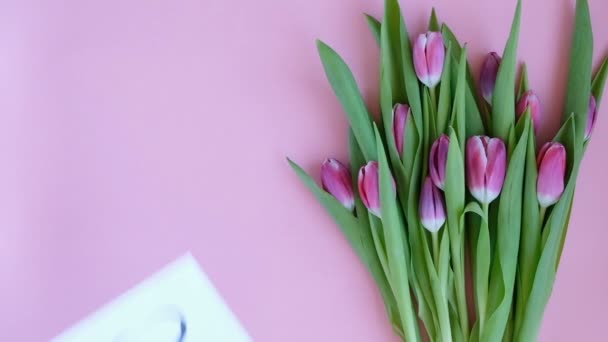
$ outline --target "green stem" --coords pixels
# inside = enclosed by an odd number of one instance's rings
[[[432,87],[434,88],[429,88],[431,102],[431,106],[433,113],[437,114],[437,105],[438,107],[436,92],[436,87]]]
[[[438,132],[437,124],[436,120],[437,120],[438,105],[436,93],[436,87],[434,87],[429,89],[430,100],[431,104],[431,116],[429,122],[430,126],[431,124],[430,131],[431,136],[430,134],[431,141],[435,140],[438,136],[438,133],[442,133],[443,132]]]
[[[546,241],[549,235],[548,232],[543,231],[544,223],[547,207],[541,207],[540,211],[539,220],[540,228],[542,239],[542,243],[541,248],[544,248]]]
[[[523,261],[520,267],[521,271],[519,283],[520,283],[519,293],[517,296],[513,333],[515,336],[519,335],[519,331],[522,326],[529,299],[530,294],[535,272],[539,261],[538,259],[541,252],[541,247],[538,241],[543,237],[542,232],[544,224],[544,220],[547,209],[546,207],[540,207],[538,226],[537,232],[528,238],[534,241],[530,243],[534,246],[535,253],[540,253],[537,255],[530,255],[522,254],[520,257]],[[520,253],[523,253],[528,249],[523,247]],[[528,277],[527,281],[521,280],[525,277]],[[533,257],[534,263],[529,260]]]
[[[383,267],[389,283],[395,298],[400,322],[403,329],[403,337],[404,341],[413,342],[417,342],[421,341],[417,318],[411,296],[411,293],[408,281],[400,283],[399,278],[395,279],[401,270],[395,269],[395,265],[391,262],[390,254],[391,248],[396,248],[394,240],[386,240],[382,241],[382,234],[377,234],[374,238],[377,248],[382,250],[377,252],[382,260],[381,251],[385,259]],[[379,227],[386,228],[378,220],[370,214],[370,222],[373,222],[372,225],[376,224],[379,229]],[[380,233],[378,230],[376,233]]]
[[[544,220],[546,213],[547,207],[541,207],[540,209],[539,222],[541,230],[541,232],[543,227],[544,221]]]
[[[433,253],[433,258],[435,266],[436,270],[437,268],[437,273],[439,270],[439,237],[438,239],[439,232],[435,232],[431,233],[432,237]]]
[[[466,297],[466,280],[464,272],[463,261],[459,253],[457,259],[453,254],[454,262],[454,278],[456,289],[456,296],[457,304],[459,315],[460,323],[464,341],[469,341],[469,331],[468,308]],[[461,244],[460,248],[465,248]]]
[[[370,221],[370,228],[372,237],[374,244],[375,250],[383,270],[390,284],[391,277],[390,276],[388,265],[386,250],[384,245],[379,234],[379,230],[381,229],[381,224],[378,219],[369,214],[370,216],[369,223]]]
[[[477,249],[475,283],[476,300],[478,315],[479,338],[481,342],[483,338],[483,333],[486,317],[489,276],[491,251],[489,235],[488,218],[489,206],[486,202],[482,204],[484,216],[481,224],[478,238]]]
[[[504,334],[502,342],[511,342],[513,341],[514,327],[514,312],[515,311],[511,310],[505,331],[505,336]]]

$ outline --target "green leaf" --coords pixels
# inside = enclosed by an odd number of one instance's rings
[[[453,50],[452,49],[452,54],[453,52],[455,58],[459,59],[461,54],[462,50],[461,44],[460,44],[452,30],[444,23],[442,26],[441,30],[443,38],[446,44],[447,45],[451,45]]]
[[[377,43],[380,44],[381,34],[381,24],[377,19],[370,15],[366,14],[365,15],[366,21],[369,27],[369,28],[373,35]]]
[[[451,87],[451,65],[452,65],[450,56],[452,55],[451,50],[451,44],[448,43],[446,56],[449,56],[445,60],[441,83],[440,84],[440,90],[437,117],[436,123],[437,125],[437,130],[439,134],[446,133],[448,122],[449,117],[451,109],[451,100],[452,96]]]
[[[397,0],[386,0],[387,3],[393,3],[392,8],[395,8],[395,11],[399,11],[400,31],[401,53],[405,87],[408,102],[410,106],[413,115],[417,124],[418,129],[422,129],[422,106],[421,101],[420,88],[417,76],[415,72],[413,61],[412,49],[409,36],[403,16],[401,15],[401,11]],[[419,133],[423,133],[420,130]]]
[[[404,209],[408,213],[405,215],[408,226],[407,230],[411,248],[411,261],[419,295],[417,298],[419,303],[423,301],[430,314],[423,317],[425,325],[432,337],[439,332],[439,319],[437,316],[436,301],[431,290],[431,279],[430,270],[426,267],[430,261],[431,257],[424,239],[424,228],[420,227],[420,222],[418,209],[419,205],[419,197],[421,184],[422,154],[422,143],[418,140],[415,144],[408,144],[407,148],[411,148],[413,158],[410,163],[405,163],[408,168],[409,176],[407,204]],[[406,134],[406,139],[413,136]],[[429,315],[432,320],[429,320]]]
[[[405,102],[406,98],[404,84],[400,39],[401,12],[397,1],[393,0],[387,0],[385,3],[385,12],[381,29],[381,48],[382,76],[388,79],[390,84],[392,104],[399,103]]]
[[[415,281],[415,294],[417,299],[418,307],[418,315],[423,322],[426,331],[429,336],[436,336],[436,331],[435,322],[433,319],[433,315],[430,309],[427,305],[425,300],[421,300],[423,297],[423,295],[419,285],[418,281]]]
[[[368,160],[375,160],[377,153],[374,134],[372,126],[372,120],[366,107],[358,87],[350,70],[341,57],[336,52],[323,42],[317,41],[318,50],[328,79],[343,108],[346,113],[355,136],[364,156]]]
[[[384,232],[383,226],[380,220],[370,213],[368,213],[374,247],[379,261],[385,274],[388,279],[388,282],[391,288],[395,289],[395,284],[391,284],[392,279],[390,274],[391,274],[389,267],[388,262],[385,239],[383,232]]]
[[[491,248],[490,235],[488,223],[487,213],[483,213],[482,220],[477,238],[475,251],[474,284],[476,298],[475,303],[478,316],[476,329],[477,328],[480,336],[485,336],[485,323],[488,318],[488,307],[487,303],[489,283],[489,276],[491,261]]]
[[[469,223],[469,230],[476,228],[481,228],[481,223],[486,224],[488,219],[480,205],[474,199],[466,205],[463,213],[460,218],[461,225],[464,229],[466,217],[465,214],[470,213],[478,215],[478,220],[474,221],[468,220],[476,223],[473,224]],[[488,257],[483,257],[483,251],[479,251],[477,245],[479,244],[478,240],[480,235],[478,231],[476,234],[471,234],[471,251],[476,251],[482,255],[482,261],[491,259]],[[474,267],[473,270],[473,280],[475,283],[475,279],[486,279],[486,284],[487,282],[488,276],[478,275],[480,266],[477,266],[478,259],[475,255],[471,255]],[[469,341],[479,341],[479,316],[471,333],[471,337]],[[480,301],[479,296],[480,288],[483,286],[473,284],[476,297],[475,306],[476,304],[477,315],[479,315],[480,309],[479,305]],[[483,242],[480,248],[485,248]],[[487,290],[481,292],[486,294],[487,298]],[[485,298],[480,298],[483,303]],[[483,235],[482,237],[482,243],[483,241]]]
[[[527,67],[525,63],[524,63],[521,68],[519,89],[517,99],[521,98],[521,97],[524,93],[530,89],[529,84],[529,82],[527,72]]]
[[[566,217],[565,223],[565,227],[563,229],[562,239],[560,245],[557,259],[556,270],[558,269],[565,244],[565,241],[569,226],[570,219],[572,211],[573,204],[572,202],[570,206],[568,209],[568,213]]]
[[[404,198],[405,193],[402,187],[407,183],[406,172],[401,161],[401,156],[397,150],[394,142],[395,140],[393,128],[393,108],[395,104],[406,102],[406,96],[404,86],[400,39],[401,12],[396,1],[387,1],[384,20],[384,24],[381,29],[381,81],[380,98],[382,114],[382,118],[389,157],[399,189],[400,198]]]
[[[429,31],[440,32],[440,25],[437,17],[435,8],[433,7],[431,15],[429,22],[428,29]]]
[[[608,58],[606,58],[602,64],[593,81],[592,86],[592,93],[596,100],[597,105],[598,109],[603,95],[605,86],[608,75]]]
[[[475,88],[466,87],[465,91],[466,111],[466,132],[467,136],[480,135],[485,135],[486,131],[480,110],[479,111],[478,103],[474,94]]]
[[[483,100],[478,97],[478,88],[474,79],[470,66],[467,62],[467,85],[465,93],[466,103],[466,126],[467,136],[478,135],[484,135],[488,124],[484,123],[482,115],[479,108],[483,105]],[[442,24],[442,34],[447,45],[451,47],[452,51],[452,64],[457,66],[457,61],[460,59],[463,49],[452,31],[446,24]],[[452,67],[452,83],[455,84],[456,78],[456,72],[457,68]]]
[[[405,231],[397,204],[394,186],[387,159],[385,155],[381,137],[377,128],[375,131],[378,149],[379,181],[382,222],[384,229],[388,263],[388,267],[390,270],[391,283],[395,286],[394,290],[402,320],[405,334],[408,341],[420,341],[420,334],[410,292],[408,273],[410,263],[409,256],[408,246],[403,243]]]
[[[441,284],[441,288],[443,292],[443,297],[447,299],[448,291],[448,280],[450,264],[450,244],[449,233],[444,230],[441,234],[440,250],[439,255],[438,276]]]
[[[461,54],[460,61],[458,65],[458,72],[457,79],[451,123],[455,130],[459,142],[464,142],[466,138],[466,103],[465,99],[466,81],[466,61],[467,51],[465,47]]]
[[[389,157],[397,185],[399,198],[403,203],[407,198],[408,173],[401,160],[402,156],[399,153],[396,146],[393,127],[393,94],[389,79],[386,75],[390,73],[383,64],[381,72],[380,101],[385,134],[384,141],[386,141]],[[404,146],[404,156],[409,149],[407,144],[410,139],[408,139],[408,134],[415,134],[415,132],[412,133],[413,128],[411,122],[411,118],[408,118],[406,122],[405,134],[406,134]]]
[[[591,93],[593,46],[593,39],[589,9],[587,0],[577,0],[576,9],[574,31],[570,51],[570,62],[564,114],[564,121],[571,113],[575,113],[575,122],[576,136],[580,144],[584,139],[584,135],[588,113],[589,97]]]
[[[468,341],[468,315],[466,297],[466,277],[464,265],[464,235],[463,231],[464,223],[461,219],[465,212],[465,172],[463,154],[460,148],[460,142],[454,129],[450,126],[450,142],[448,152],[448,157],[446,167],[446,176],[444,189],[446,205],[447,221],[447,226],[450,238],[450,245],[455,287],[456,303],[459,319],[460,330],[463,334],[462,338]]]
[[[444,188],[447,214],[447,222],[451,233],[452,241],[458,241],[460,216],[463,214],[465,206],[465,176],[463,156],[458,137],[454,129],[450,127],[450,139],[446,169],[446,175]]]
[[[529,130],[526,157],[523,203],[522,228],[521,232],[519,261],[518,282],[516,303],[515,330],[519,329],[521,319],[531,290],[534,274],[540,253],[541,227],[539,206],[536,187],[538,174],[536,162],[536,150],[534,130]],[[521,120],[528,120],[528,125],[532,125],[531,118],[529,110],[527,110]]]
[[[516,333],[516,337],[515,341],[521,342],[526,341],[536,340],[542,321],[543,314],[552,291],[556,273],[556,266],[558,262],[559,255],[559,251],[568,223],[570,209],[573,200],[580,159],[574,161],[572,170],[561,198],[553,208],[546,224],[543,230],[544,240],[546,240],[542,248],[542,252],[534,278],[534,281],[524,315],[521,320],[521,327]],[[572,120],[568,120],[569,124],[573,132],[575,125]]]
[[[515,15],[513,21],[510,35],[504,51],[497,76],[493,99],[492,131],[493,135],[499,137],[504,140],[508,139],[509,130],[513,125],[515,114],[515,84],[517,61],[517,50],[519,37],[521,10],[521,0],[518,0]]]
[[[500,198],[496,232],[496,244],[495,261],[493,262],[490,281],[490,289],[488,299],[488,309],[489,317],[479,341],[497,342],[501,341],[506,328],[512,303],[521,229],[521,223],[523,183],[528,137],[530,127],[529,120],[523,123],[522,133],[516,144],[514,140],[509,143],[515,145],[509,161],[505,180]]]
[[[430,252],[427,247],[425,254],[429,254],[425,259],[427,262],[427,269],[429,270],[431,289],[435,299],[438,322],[439,330],[436,338],[441,341],[452,341],[452,332],[449,315],[449,307],[447,298],[447,294],[444,290],[443,283],[438,272],[435,268],[435,266],[431,260]],[[422,235],[425,246],[428,246],[425,235]],[[450,255],[446,253],[443,257],[447,257]],[[444,232],[444,236],[449,235]]]
[[[474,92],[476,88],[472,88],[471,84],[474,84],[471,77],[467,76],[468,84],[465,88],[466,123],[466,135],[468,136],[485,134],[485,130],[484,125]],[[459,60],[461,57],[462,48],[455,45],[456,43],[448,42],[449,46],[453,49],[454,45],[459,50],[458,54],[452,52],[452,56],[446,55],[450,62],[451,66],[450,68],[451,74],[449,78],[451,84],[451,88],[455,91],[458,79],[459,68],[457,67],[460,65]],[[466,71],[468,76],[471,71]],[[467,64],[467,70],[469,69]]]

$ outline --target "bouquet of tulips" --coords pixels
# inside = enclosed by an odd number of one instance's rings
[[[429,32],[421,34],[411,43],[397,0],[385,0],[385,15],[381,22],[369,16],[367,20],[381,50],[380,119],[376,120],[370,115],[350,70],[338,54],[323,42],[318,41],[318,50],[328,78],[350,122],[350,168],[336,159],[328,159],[321,165],[321,187],[290,159],[291,166],[335,220],[377,283],[395,333],[408,342],[422,341],[425,335],[432,341],[528,342],[536,340],[544,310],[550,297],[567,231],[579,167],[591,135],[608,73],[608,62],[604,61],[594,78],[592,69],[593,41],[587,0],[577,1],[566,97],[561,128],[551,142],[537,146],[536,130],[543,118],[539,99],[530,88],[524,64],[519,68],[517,53],[521,6],[518,0],[510,35],[501,58],[497,53],[489,53],[483,64],[478,87],[470,72],[466,46],[462,46],[447,25],[440,24],[434,10],[429,23]]]

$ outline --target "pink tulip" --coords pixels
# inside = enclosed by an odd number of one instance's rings
[[[522,96],[519,100],[516,107],[517,118],[519,119],[529,107],[535,131],[537,134],[541,123],[542,111],[541,104],[539,99],[537,95],[532,91],[528,89]]]
[[[556,203],[561,196],[564,190],[564,181],[566,169],[566,151],[564,146],[557,142],[547,142],[541,149],[537,158],[537,162],[539,170],[537,184],[537,196],[541,207],[546,208]]]
[[[340,162],[338,160],[329,158],[324,161],[321,167],[321,180],[323,189],[332,195],[350,211],[354,209],[355,202],[354,197],[351,180],[350,170]]]
[[[433,144],[431,148],[429,161],[429,165],[430,175],[433,182],[438,189],[444,190],[446,171],[447,161],[449,146],[450,141],[448,136],[444,134],[436,140]]]
[[[426,177],[422,190],[420,199],[419,210],[422,225],[428,230],[433,233],[436,233],[444,225],[446,218],[443,195],[439,189],[434,185],[430,177]]]
[[[492,103],[493,92],[495,87],[496,78],[501,61],[501,57],[495,52],[491,52],[486,56],[482,66],[480,77],[480,86],[482,95],[486,102],[490,104]]]
[[[431,88],[435,87],[439,82],[442,74],[445,57],[445,48],[443,39],[441,33],[437,32],[427,32],[427,33],[419,35],[413,47],[413,59],[415,71],[420,81],[428,87]]]
[[[589,140],[594,127],[596,122],[597,112],[597,106],[596,101],[594,96],[592,95],[590,98],[589,108],[587,122],[585,134],[585,140]]]
[[[395,144],[398,152],[401,157],[403,154],[403,149],[405,137],[405,130],[410,109],[408,105],[404,104],[396,104],[393,110],[393,131],[395,140]]]
[[[501,191],[504,182],[506,170],[506,149],[503,141],[498,138],[490,138],[486,136],[474,136],[468,139],[466,150],[467,181],[469,190],[474,197],[481,203],[488,204],[497,198]]]
[[[381,217],[380,193],[379,186],[379,164],[375,161],[370,161],[360,169],[358,177],[358,186],[360,195],[364,204],[369,211],[377,217]],[[393,188],[395,187],[394,180],[393,181]]]

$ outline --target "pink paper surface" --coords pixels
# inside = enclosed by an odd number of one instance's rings
[[[0,340],[45,341],[190,249],[255,341],[395,341],[374,284],[333,222],[291,171],[284,159],[288,154],[317,176],[322,159],[331,155],[345,160],[347,153],[347,121],[325,78],[314,44],[319,37],[335,48],[351,66],[368,103],[377,113],[379,54],[361,13],[382,14],[382,1],[349,0],[123,1],[4,1],[0,7],[0,176]],[[595,134],[582,169],[564,257],[541,335],[540,341],[596,341],[604,339],[608,293],[607,179],[608,110],[601,108]],[[519,57],[528,63],[531,84],[546,105],[542,136],[547,139],[558,129],[564,95],[574,0],[524,0]],[[503,51],[516,1],[490,0],[403,1],[410,33],[421,33],[433,4],[463,42],[467,40],[476,73],[483,55],[490,50]],[[591,0],[597,60],[608,53],[608,1]]]

